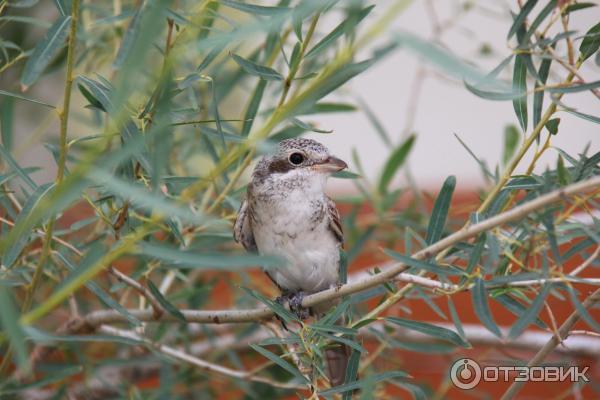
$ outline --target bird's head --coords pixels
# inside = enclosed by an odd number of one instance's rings
[[[300,180],[304,181],[324,184],[326,179],[330,174],[347,168],[347,164],[342,160],[330,154],[328,149],[320,143],[314,140],[305,138],[295,138],[281,141],[273,154],[265,156],[257,165],[253,175],[257,180],[261,181],[267,178],[278,181],[293,181]]]

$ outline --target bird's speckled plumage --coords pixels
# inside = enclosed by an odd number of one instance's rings
[[[247,191],[247,196],[240,208],[234,229],[234,238],[250,251],[256,251],[261,254],[281,256],[287,264],[265,271],[285,295],[297,296],[299,292],[314,293],[339,284],[339,251],[344,239],[339,214],[334,202],[324,193],[328,173],[346,168],[344,162],[330,155],[326,147],[311,139],[289,139],[281,142],[273,155],[266,156],[257,164]],[[329,380],[333,386],[343,384],[350,354],[350,347],[339,343],[325,350]],[[334,303],[328,303],[312,309],[315,314],[320,315],[329,309]],[[292,155],[303,160],[299,164],[292,162]]]
[[[235,227],[234,236],[248,250],[282,257],[287,261],[287,265],[266,271],[283,292],[302,291],[312,293],[326,289],[338,283],[339,277],[339,249],[343,240],[343,236],[338,212],[333,201],[324,193],[325,185],[328,174],[315,170],[313,167],[327,161],[331,157],[327,148],[314,140],[306,139],[289,139],[281,142],[273,155],[266,156],[256,165],[246,199],[241,205]],[[302,166],[293,166],[288,159],[290,154],[299,151],[307,157]]]

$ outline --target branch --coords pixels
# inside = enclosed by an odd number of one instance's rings
[[[552,336],[527,365],[529,367],[540,365],[547,355],[554,351],[559,344],[563,342],[569,335],[571,330],[580,317],[578,311],[574,311],[561,326],[558,330],[558,337],[555,335]],[[515,397],[522,387],[525,382],[514,381],[507,391],[506,391],[500,400],[509,400]],[[582,304],[585,309],[588,309],[600,301],[600,289],[598,289],[590,295]]]
[[[476,224],[468,226],[458,231],[412,255],[414,259],[420,260],[427,259],[458,243],[503,224],[521,219],[530,213],[574,194],[586,191],[600,186],[600,176],[596,176],[585,181],[579,182],[554,191]],[[310,307],[351,294],[366,290],[392,280],[409,267],[405,264],[398,263],[385,268],[378,274],[366,277],[357,281],[319,292],[305,297],[302,303],[302,307]],[[235,323],[254,322],[272,317],[273,313],[268,307],[240,310],[181,310],[188,322],[207,323]],[[84,317],[87,324],[94,326],[109,323],[127,321],[123,315],[113,310],[99,310],[91,313]],[[128,311],[141,321],[179,321],[167,313],[156,320],[151,310],[144,310],[134,309]]]
[[[299,385],[291,383],[282,383],[263,377],[253,376],[251,372],[241,371],[232,369],[208,362],[178,349],[158,343],[142,337],[133,332],[120,329],[109,326],[103,325],[97,329],[102,333],[121,337],[131,339],[142,342],[153,350],[164,354],[168,356],[200,368],[205,371],[245,380],[267,384],[275,387],[287,389],[306,389],[305,385]]]

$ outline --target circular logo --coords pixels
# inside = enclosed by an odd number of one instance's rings
[[[454,362],[450,371],[450,376],[451,380],[455,386],[461,389],[466,390],[474,388],[480,381],[482,376],[482,372],[478,363],[471,359],[467,358],[463,358]]]

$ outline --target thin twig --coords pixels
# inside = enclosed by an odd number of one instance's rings
[[[253,376],[250,372],[231,369],[220,365],[214,364],[189,354],[181,350],[152,341],[148,339],[144,338],[133,332],[120,329],[105,325],[98,327],[98,331],[102,333],[130,339],[137,341],[142,342],[150,348],[154,350],[189,364],[200,368],[205,371],[231,377],[250,381],[263,383],[274,387],[286,389],[306,389],[306,386],[290,383],[283,383],[266,378],[257,376]]]
[[[558,331],[560,338],[555,335],[550,338],[547,342],[530,361],[527,365],[530,367],[539,365],[546,357],[549,354],[556,349],[559,344],[568,337],[569,333],[580,317],[578,311],[574,311],[561,326]],[[514,381],[507,391],[506,391],[500,400],[509,400],[514,398],[526,382]],[[585,309],[592,307],[595,304],[600,301],[600,289],[598,289],[589,296],[582,304]]]

